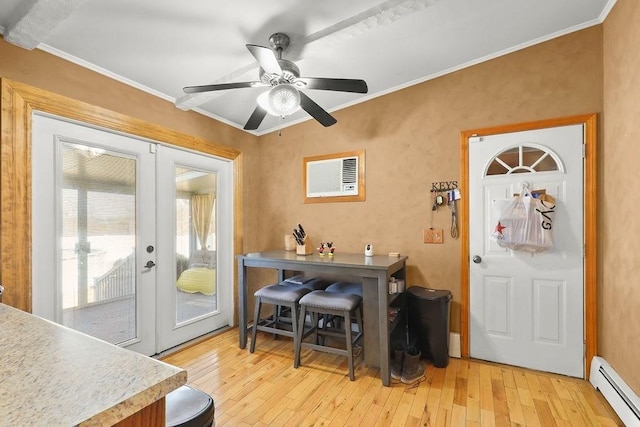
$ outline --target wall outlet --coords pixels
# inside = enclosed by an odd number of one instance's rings
[[[441,229],[435,229],[431,228],[429,229],[424,229],[423,232],[423,239],[424,243],[428,243],[439,244],[443,243],[443,230]]]

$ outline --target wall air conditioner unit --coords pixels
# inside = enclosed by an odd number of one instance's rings
[[[364,151],[352,152],[304,158],[304,172],[305,202],[310,203],[330,201],[364,201]]]
[[[636,427],[640,426],[640,399],[618,374],[613,369],[603,358],[597,356],[592,359],[589,380],[594,387],[599,390],[626,426],[631,427]]]

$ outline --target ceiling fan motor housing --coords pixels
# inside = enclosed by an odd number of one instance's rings
[[[294,83],[295,79],[300,78],[300,71],[296,64],[288,60],[282,59],[278,59],[278,62],[282,70],[283,71],[281,75],[277,75],[266,73],[261,67],[259,71],[260,80],[267,84],[276,85],[282,83]]]
[[[281,53],[287,49],[290,44],[290,39],[287,34],[281,33],[275,33],[270,36],[269,41],[270,47],[278,53],[279,57],[281,57]]]

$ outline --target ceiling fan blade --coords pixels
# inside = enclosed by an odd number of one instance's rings
[[[257,105],[244,127],[244,130],[256,130],[260,125],[267,113],[267,111],[259,105]]]
[[[356,79],[326,78],[303,77],[296,79],[296,82],[302,82],[305,84],[304,88],[309,89],[326,90],[347,92],[360,93],[367,93],[368,89],[367,84],[364,80]]]
[[[252,82],[247,82],[227,83],[184,87],[183,91],[188,94],[206,92],[224,90],[241,88],[262,87],[269,85],[258,81],[254,81]]]
[[[300,91],[300,106],[309,114],[313,117],[324,126],[328,127],[336,123],[337,120],[305,94]]]
[[[274,51],[269,48],[262,46],[250,44],[245,45],[247,48],[257,61],[262,69],[269,74],[274,74],[281,75],[283,72],[277,59]]]

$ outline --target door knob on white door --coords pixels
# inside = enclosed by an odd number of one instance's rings
[[[474,255],[472,259],[473,262],[477,264],[481,263],[482,259],[479,255]]]

